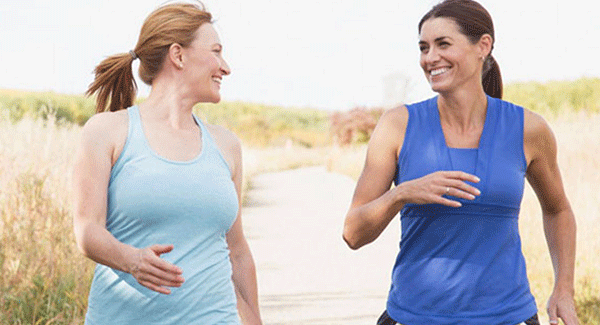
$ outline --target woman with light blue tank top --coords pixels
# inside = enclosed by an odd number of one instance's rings
[[[85,323],[89,325],[118,324],[162,325],[167,324],[262,324],[259,311],[255,265],[241,226],[240,197],[242,175],[240,142],[232,133],[221,127],[205,124],[191,112],[197,102],[219,102],[222,77],[230,74],[230,69],[222,56],[222,44],[212,24],[212,15],[196,4],[171,3],[160,7],[150,14],[144,23],[135,50],[107,58],[95,69],[96,77],[87,94],[97,93],[97,113],[84,126],[74,169],[74,225],[77,244],[84,254],[97,263],[90,291]],[[147,99],[138,105],[132,106],[136,91],[130,64],[140,58],[140,78],[153,87]]]
[[[518,227],[519,211],[526,177],[537,194],[542,208],[548,244],[555,271],[555,288],[547,303],[550,324],[558,324],[558,317],[567,325],[578,324],[574,306],[575,220],[563,187],[556,159],[556,144],[551,130],[541,117],[521,107],[502,100],[502,81],[499,68],[491,54],[495,38],[491,16],[480,4],[472,0],[445,0],[432,8],[419,23],[420,64],[433,90],[440,95],[421,102],[392,109],[382,116],[370,140],[364,169],[360,177],[346,218],[343,237],[353,250],[374,241],[396,215],[400,214],[401,230],[400,249],[392,271],[392,281],[385,310],[377,321],[377,325],[423,325],[492,325],[539,324],[536,301],[530,291]]]
[[[141,285],[130,275],[101,264],[97,264],[90,292],[86,324],[97,324],[151,324],[160,319],[160,324],[238,324],[235,293],[231,280],[231,267],[226,239],[226,234],[235,221],[238,210],[237,197],[229,168],[209,133],[200,120],[194,117],[202,136],[202,150],[198,156],[188,161],[173,161],[157,155],[149,146],[142,129],[138,106],[128,108],[129,129],[126,143],[120,156],[112,168],[108,190],[108,204],[106,228],[120,242],[136,247],[145,247],[158,243],[168,243],[174,245],[174,250],[164,256],[165,260],[181,268],[186,279],[184,285],[172,289],[168,296],[155,292]]]

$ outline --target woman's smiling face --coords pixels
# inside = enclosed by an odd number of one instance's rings
[[[445,92],[454,90],[467,83],[474,82],[481,84],[481,80],[483,60],[488,53],[483,53],[482,48],[478,43],[473,44],[459,29],[458,25],[451,18],[431,18],[424,22],[421,28],[419,44],[420,52],[420,64],[427,79],[431,86],[433,91],[440,92]]]
[[[186,69],[184,76],[189,81],[188,85],[194,90],[196,99],[200,102],[211,102],[215,103],[220,101],[220,86],[223,76],[230,74],[230,69],[222,56],[222,45],[217,33],[211,23],[207,23],[200,26],[196,33],[196,37],[189,47],[185,48],[187,59],[184,63]]]

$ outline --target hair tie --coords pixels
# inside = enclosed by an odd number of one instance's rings
[[[138,57],[134,51],[135,50],[130,50],[129,52],[130,56],[131,54],[132,60],[136,60]]]

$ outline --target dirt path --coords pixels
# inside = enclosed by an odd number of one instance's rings
[[[377,241],[357,251],[352,251],[346,246],[341,237],[343,222],[355,185],[353,180],[345,176],[326,172],[325,167],[313,167],[260,175],[253,179],[246,206],[243,211],[244,228],[257,266],[261,311],[265,324],[373,324],[384,308],[390,281],[390,274],[398,247],[398,219],[394,220]]]

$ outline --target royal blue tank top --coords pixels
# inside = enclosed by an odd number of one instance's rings
[[[403,145],[398,160],[396,185],[441,170],[461,170],[478,176],[481,181],[475,185],[482,193],[473,201],[454,198],[462,203],[462,207],[456,208],[433,204],[406,204],[401,211],[401,234],[400,249],[392,273],[392,283],[386,308],[392,318],[402,324],[473,325],[478,324],[513,325],[528,319],[537,312],[535,300],[530,292],[518,229],[518,216],[523,193],[526,164],[523,147],[523,108],[498,99],[487,97],[487,113],[478,148],[470,149],[448,148],[442,131],[436,97],[407,107],[409,116]]]
[[[128,108],[129,124],[128,136],[122,152],[111,171],[108,193],[106,227],[116,239],[126,244],[141,248],[156,244],[174,244],[174,249],[160,257],[181,268],[185,281],[180,288],[172,288],[169,295],[160,294],[140,285],[133,276],[100,264],[96,267],[90,292],[86,320],[87,325],[124,324],[239,324],[226,234],[236,219],[238,210],[238,200],[230,170],[208,131],[199,119],[194,118],[201,131],[202,145],[201,154],[189,161],[173,161],[160,156],[151,149],[144,134],[137,106]]]

